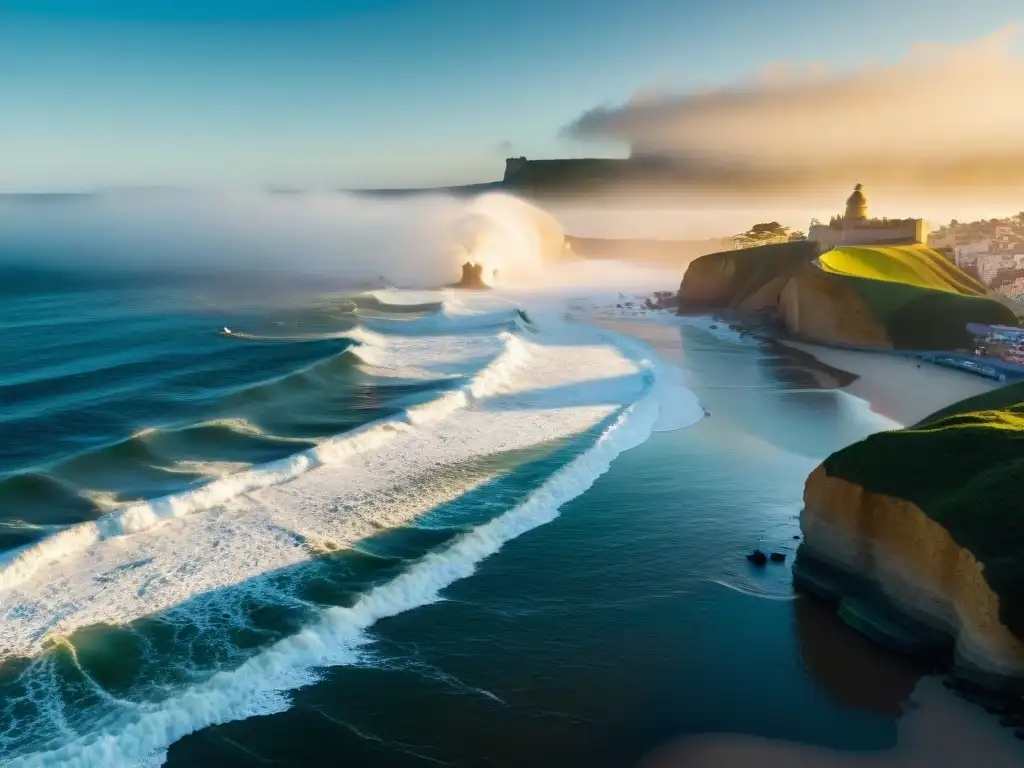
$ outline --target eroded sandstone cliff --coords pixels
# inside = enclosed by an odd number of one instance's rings
[[[822,465],[811,474],[806,483],[801,524],[804,534],[795,571],[796,581],[800,585],[800,563],[825,566],[849,577],[849,584],[861,584],[866,591],[847,586],[838,588],[841,599],[859,599],[871,591],[912,620],[948,636],[954,647],[956,663],[966,671],[986,675],[989,680],[1024,680],[1024,639],[1011,632],[1000,619],[1000,599],[986,579],[983,565],[965,548],[957,544],[946,529],[911,502],[866,490],[854,483],[829,475]]]
[[[715,254],[718,258],[703,257],[695,260],[688,266],[679,290],[680,306],[690,310],[708,307],[722,308],[730,306],[736,290],[735,284],[737,269],[736,260],[723,254]]]
[[[851,286],[849,282],[829,275],[809,265],[787,281],[779,296],[778,314],[787,331],[795,336],[809,340],[885,349],[891,349],[893,345],[886,328],[875,318],[866,302]]]
[[[927,250],[880,247],[856,249],[867,254],[857,264],[863,274],[839,271],[834,264],[828,269],[826,260],[834,251],[819,256],[816,243],[795,241],[708,254],[693,261],[684,274],[676,304],[680,314],[719,312],[750,318],[762,326],[767,319],[793,336],[810,341],[877,349],[968,349],[973,339],[966,330],[969,323],[1014,324],[1015,320],[1000,303],[970,292],[951,275],[933,285],[894,278],[890,275],[942,272],[929,259],[942,258]],[[836,263],[849,266],[849,259]],[[947,264],[948,270],[959,271]]]

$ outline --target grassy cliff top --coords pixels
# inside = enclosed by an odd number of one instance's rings
[[[839,247],[825,253],[818,259],[823,271],[846,283],[864,299],[876,320],[884,325],[895,347],[909,349],[946,349],[969,348],[974,342],[966,327],[968,323],[979,323],[1017,325],[1017,319],[1013,311],[1000,302],[987,296],[986,288],[935,251],[922,244],[900,246]]]
[[[875,434],[830,456],[823,464],[827,474],[859,485],[868,490],[912,502],[949,532],[953,539],[983,564],[985,579],[1000,599],[1000,619],[1019,637],[1024,638],[1024,384],[1015,384],[974,397],[937,412],[911,428]]]
[[[890,282],[970,296],[986,296],[986,290],[983,285],[965,273],[937,252],[921,244],[898,246],[840,247],[824,253],[820,258],[821,268],[828,272],[878,281]]]

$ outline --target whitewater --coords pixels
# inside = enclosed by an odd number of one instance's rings
[[[655,430],[686,428],[705,415],[696,398],[645,344],[566,315],[579,290],[519,287],[485,293],[391,288],[358,295],[347,308],[354,326],[325,334],[270,334],[232,327],[231,344],[302,344],[334,340],[348,345],[334,356],[348,358],[380,387],[425,381],[441,387],[427,400],[413,394],[399,412],[322,439],[284,458],[235,470],[210,472],[208,480],[182,492],[111,507],[99,517],[68,526],[10,553],[0,563],[0,657],[19,672],[5,679],[0,759],[5,765],[131,766],[160,764],[172,742],[207,726],[288,709],[291,692],[318,680],[321,668],[362,662],[375,622],[441,599],[443,590],[515,538],[555,518],[562,505],[583,493],[620,453],[641,443]],[[384,532],[404,530],[439,538],[409,556],[386,562],[379,575],[329,599],[309,592],[320,568],[349,553],[374,559],[372,542]],[[499,499],[462,522],[435,519],[447,505],[490,487],[522,461],[570,449],[566,462],[507,507]],[[87,664],[78,660],[96,629],[129,634],[140,647],[144,677],[114,693],[92,679]],[[292,629],[278,637],[260,635],[253,627],[252,604],[281,611]],[[528,248],[528,236],[485,238],[487,253]],[[245,420],[221,420],[224,428],[262,434]]]

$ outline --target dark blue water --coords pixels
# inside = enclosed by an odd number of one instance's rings
[[[620,321],[613,330],[640,336],[682,375],[710,415],[689,428],[654,433],[560,507],[560,514],[478,556],[431,561],[510,512],[537,502],[537,490],[602,446],[644,391],[629,377],[576,405],[604,409],[582,426],[493,449],[491,432],[460,433],[461,446],[387,492],[339,494],[330,464],[305,476],[303,482],[239,497],[95,547],[45,562],[0,593],[7,629],[0,677],[2,760],[57,765],[77,755],[84,765],[126,765],[125,754],[175,766],[312,765],[624,766],[681,735],[720,732],[756,734],[856,750],[892,747],[901,704],[921,672],[850,635],[827,611],[794,596],[787,564],[756,570],[743,555],[756,546],[794,553],[803,480],[816,463],[835,448],[888,425],[840,391],[826,373],[778,350],[698,325]],[[438,306],[410,299],[406,308],[350,292],[204,281],[82,277],[23,272],[6,276],[0,310],[0,547],[10,559],[25,547],[138,502],[195,490],[244,470],[284,459],[453,390],[497,358],[491,343],[514,324],[492,322],[428,338],[460,354],[419,366],[424,375],[373,367],[351,353],[366,340],[353,330],[375,319],[377,332],[422,321],[436,333]],[[250,551],[257,570],[210,588],[186,555],[154,572],[167,543],[187,534],[194,538],[196,564],[221,550],[227,571]],[[505,398],[491,429],[569,410],[566,392],[538,384],[520,404]],[[334,546],[260,508],[291,504],[293,519],[363,518],[356,543]],[[284,674],[272,662],[282,641],[319,662]],[[374,604],[371,622],[351,637],[348,614],[376,593],[395,605]],[[158,587],[177,601],[141,616],[133,606]],[[88,607],[45,589],[87,579]],[[423,579],[396,588],[415,568],[439,581],[440,600],[420,596]],[[253,664],[245,699],[218,676]],[[403,476],[400,464],[378,464],[365,485]],[[274,561],[265,552],[279,538],[303,559]],[[488,414],[486,398],[468,406],[480,419]],[[261,677],[275,683],[263,692],[252,687]],[[183,695],[173,720],[163,713]],[[255,526],[264,514],[278,529]]]
[[[876,418],[841,394],[821,390],[823,374],[757,343],[724,341],[703,330],[620,325],[644,337],[684,368],[712,415],[692,428],[653,436],[642,446],[622,455],[593,488],[564,507],[559,519],[510,543],[473,576],[446,589],[444,601],[376,624],[372,652],[363,664],[332,669],[320,683],[298,692],[289,712],[203,731],[172,746],[169,765],[321,764],[325,755],[343,755],[355,765],[627,766],[674,737],[707,733],[747,733],[858,751],[887,749],[896,743],[896,718],[922,671],[852,634],[823,607],[793,597],[788,565],[762,570],[748,564],[743,555],[756,546],[793,553],[803,481],[813,461],[790,451],[806,437],[805,452],[822,451],[859,430],[877,428]]]

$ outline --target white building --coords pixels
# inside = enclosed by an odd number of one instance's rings
[[[967,266],[975,264],[980,255],[989,253],[992,239],[985,239],[969,243],[956,245],[954,251],[956,265],[962,269]]]

